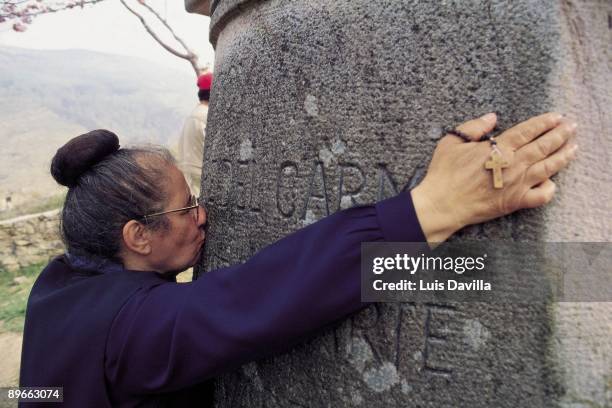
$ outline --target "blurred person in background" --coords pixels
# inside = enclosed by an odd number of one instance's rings
[[[190,114],[185,122],[179,139],[178,156],[178,163],[179,167],[183,172],[192,191],[197,198],[199,196],[203,158],[203,151],[210,94],[213,78],[213,74],[209,71],[199,76],[197,82],[199,103]]]

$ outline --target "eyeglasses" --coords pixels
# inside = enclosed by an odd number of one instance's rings
[[[201,205],[202,201],[198,198],[191,194],[190,199],[190,205],[186,207],[179,208],[150,214],[141,217],[146,223],[150,217],[160,216],[166,214],[184,211],[192,210],[196,209],[197,210],[192,212],[194,215],[194,219],[197,224],[198,220],[200,211],[198,209]]]

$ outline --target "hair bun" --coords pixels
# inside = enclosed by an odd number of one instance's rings
[[[50,171],[54,179],[60,184],[69,187],[75,186],[80,176],[107,156],[115,152],[119,149],[119,139],[114,133],[103,129],[98,129],[73,138],[58,150],[52,160]]]

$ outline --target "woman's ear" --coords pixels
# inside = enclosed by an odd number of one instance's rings
[[[123,239],[126,250],[142,255],[149,255],[152,249],[151,244],[151,235],[149,230],[141,223],[135,220],[129,220],[124,226],[122,230]]]

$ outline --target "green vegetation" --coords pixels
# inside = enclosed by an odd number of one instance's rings
[[[51,210],[63,207],[66,195],[64,191],[64,193],[57,194],[40,200],[40,202],[33,202],[30,208],[26,210],[28,214],[37,213]]]
[[[41,263],[29,266],[14,272],[9,272],[4,270],[0,270],[0,331],[5,331],[22,332],[23,330],[27,300],[33,284],[38,275],[45,265]]]
[[[51,196],[33,200],[26,204],[21,205],[8,211],[0,213],[0,220],[4,220],[28,214],[33,214],[47,211],[61,208],[63,206],[65,199],[65,191]]]

